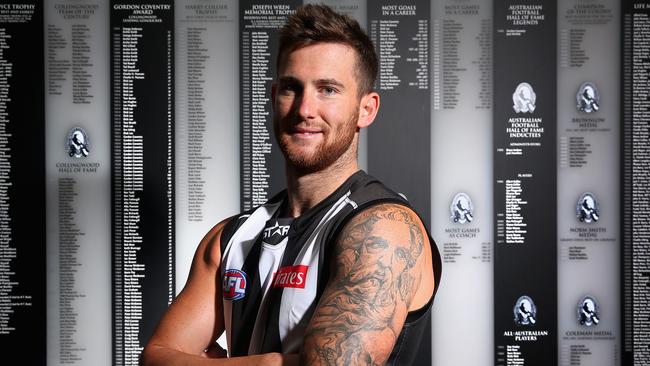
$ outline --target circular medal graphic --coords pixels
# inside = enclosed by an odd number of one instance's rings
[[[517,301],[513,309],[514,316],[514,320],[515,324],[520,325],[534,325],[536,322],[536,307],[533,301],[529,296],[523,295]]]
[[[594,223],[599,221],[599,211],[598,202],[596,198],[593,194],[589,192],[584,192],[580,197],[577,203],[576,207],[576,211],[579,221],[587,223]]]
[[[523,82],[516,87],[515,91],[512,96],[513,102],[513,108],[515,112],[520,113],[531,113],[535,110],[536,106],[536,95],[532,87],[529,83]]]
[[[473,221],[473,212],[474,208],[472,202],[470,198],[466,193],[460,192],[454,196],[450,206],[450,214],[451,212],[450,220],[455,223],[463,224],[468,223]]]
[[[600,99],[598,91],[596,87],[593,83],[589,82],[584,82],[580,87],[576,95],[577,105],[578,110],[587,113],[591,113],[599,110],[600,107],[599,104]]]
[[[600,320],[598,315],[599,309],[598,304],[594,298],[590,296],[585,296],[579,303],[577,309],[578,316],[578,320],[579,324],[589,327],[593,326],[598,324]]]
[[[90,145],[89,139],[87,135],[83,129],[79,127],[73,127],[68,133],[66,146],[69,157],[80,158],[84,158],[89,155]]]

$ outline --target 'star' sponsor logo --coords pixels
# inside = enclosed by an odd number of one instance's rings
[[[275,226],[265,228],[264,231],[264,239],[267,239],[275,235],[280,235],[282,238],[286,236],[289,230],[290,226],[291,225],[280,225],[277,220],[274,225]]]
[[[245,296],[246,290],[246,275],[243,271],[236,269],[227,269],[224,274],[223,281],[222,290],[224,299],[229,300],[237,300],[241,299]]]
[[[294,266],[289,266],[280,268],[276,273],[275,271],[272,285],[273,288],[303,288],[305,287],[307,272],[309,267],[305,265],[298,265]]]

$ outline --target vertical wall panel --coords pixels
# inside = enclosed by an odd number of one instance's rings
[[[98,365],[110,365],[111,355],[111,309],[110,176],[109,66],[109,8],[107,3],[96,1],[55,0],[47,2],[45,10],[46,89],[46,147],[48,250],[48,297],[47,301],[48,347],[47,364]]]
[[[404,194],[419,213],[426,224],[430,223],[431,175],[430,80],[429,67],[430,1],[368,1],[368,32],[375,45],[379,60],[379,73],[375,88],[381,96],[381,106],[376,121],[368,128],[368,172],[382,181],[396,191]],[[427,327],[415,362],[422,365],[431,364],[431,340],[430,325]]]
[[[495,365],[548,365],[557,363],[557,334],[556,179],[556,48],[554,42],[556,35],[556,3],[533,1],[511,1],[497,0],[494,4],[494,169],[494,202],[495,230],[494,267]]]
[[[217,222],[239,212],[239,152],[239,106],[238,55],[238,5],[237,1],[215,0],[210,1],[196,0],[187,0],[175,2],[176,19],[175,23],[176,55],[175,73],[176,91],[176,227],[176,289],[179,293],[186,281],[194,252],[200,240]]]
[[[115,1],[111,3],[111,75],[113,207],[112,217],[113,247],[114,364],[137,365],[142,348],[153,332],[155,326],[175,294],[174,275],[174,35],[174,9],[172,1],[132,2]]]
[[[432,235],[437,242],[443,259],[443,279],[434,305],[433,320],[433,365],[493,365],[493,273],[492,240],[493,236],[492,175],[492,1],[459,2],[451,0],[433,1],[432,12],[432,126],[431,130],[432,196],[431,202],[432,222]],[[472,344],[472,353],[464,350],[468,344]]]
[[[622,159],[621,221],[622,227],[622,290],[623,365],[650,365],[650,183],[650,99],[647,94],[650,88],[650,1],[635,0],[623,3],[622,68]]]
[[[375,45],[379,60],[379,74],[375,86],[382,99],[380,111],[374,123],[368,128],[368,168],[369,172],[397,191],[406,195],[427,223],[430,217],[430,117],[429,68],[429,28],[430,6],[429,1],[374,1],[368,4],[368,32]]]
[[[19,359],[25,364],[44,364],[46,356],[46,276],[45,215],[44,118],[43,7],[40,1],[4,1],[0,6],[0,339],[6,358]],[[25,345],[29,345],[32,352],[25,352]]]
[[[619,1],[582,2],[576,1],[558,1],[558,67],[557,71],[558,165],[557,222],[558,234],[558,309],[559,365],[566,366],[578,363],[586,365],[618,365],[620,361],[619,334],[619,179],[617,172],[619,168],[619,54],[610,50],[619,48]]]
[[[239,103],[238,56],[238,2],[230,0],[186,0],[175,2],[175,21],[176,57],[175,61],[176,161],[176,253],[175,257],[176,293],[180,292],[186,283],[195,250],[203,236],[218,222],[240,211],[240,168],[238,159],[240,130],[238,107]],[[225,349],[225,338],[220,342]]]

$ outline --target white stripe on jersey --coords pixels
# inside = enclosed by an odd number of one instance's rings
[[[295,265],[299,264],[308,265],[310,269],[307,273],[307,282],[313,285],[307,286],[303,289],[285,288],[282,295],[279,324],[280,339],[282,340],[282,348],[284,353],[297,353],[302,343],[304,337],[305,329],[311,316],[307,312],[313,303],[316,296],[318,277],[320,270],[318,267],[319,261],[321,235],[323,231],[331,221],[349,202],[348,196],[352,193],[349,191],[337,201],[324,216],[305,244],[296,259]]]
[[[277,272],[282,260],[283,255],[288,241],[288,235],[279,243],[275,245],[270,245],[263,242],[260,254],[258,269],[260,276],[260,281],[262,285],[262,298],[256,319],[252,334],[248,352],[250,354],[257,354],[261,352],[260,348],[263,338],[264,340],[265,322],[267,317],[268,305],[268,293],[273,281],[273,274]]]
[[[222,253],[221,269],[221,278],[223,278],[225,270],[230,269],[241,269],[247,256],[255,242],[257,237],[265,225],[267,220],[271,218],[275,212],[280,206],[281,202],[270,205],[264,205],[255,210],[233,235]],[[230,356],[232,340],[231,337],[232,302],[222,300],[223,305],[224,323],[227,339],[228,353]]]

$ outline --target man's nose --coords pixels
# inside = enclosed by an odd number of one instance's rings
[[[314,118],[317,108],[317,102],[315,93],[312,91],[306,90],[305,89],[298,100],[297,112],[299,116],[304,120]]]

